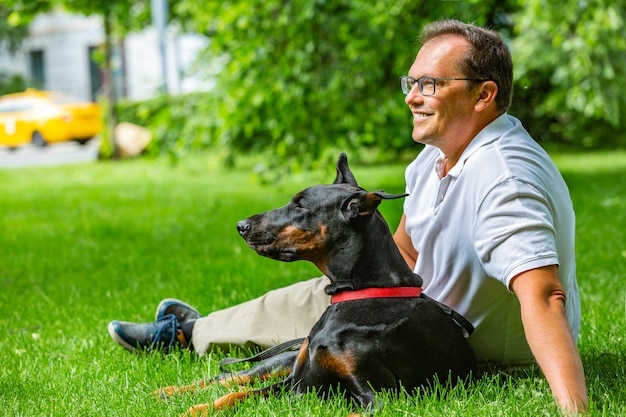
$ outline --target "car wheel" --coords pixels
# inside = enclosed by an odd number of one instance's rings
[[[77,141],[80,145],[84,145],[88,143],[92,138],[90,137],[86,138],[84,138],[76,139],[76,143]]]
[[[45,147],[47,144],[43,136],[40,132],[36,131],[32,134],[31,142],[34,146],[41,147]]]

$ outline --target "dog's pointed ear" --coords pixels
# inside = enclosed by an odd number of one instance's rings
[[[339,157],[336,166],[337,171],[337,175],[333,184],[349,184],[358,187],[357,181],[356,180],[348,165],[347,155],[342,152]]]
[[[376,191],[372,192],[362,191],[353,194],[343,202],[341,210],[343,216],[346,221],[350,221],[356,218],[368,216],[375,212],[378,206],[383,199],[396,199],[405,197],[409,194],[390,194],[383,191]]]

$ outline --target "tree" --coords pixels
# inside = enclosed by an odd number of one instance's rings
[[[608,146],[624,146],[625,142],[621,131],[626,120],[626,60],[626,8],[623,3],[599,0],[553,2],[548,0],[528,0],[523,2],[522,11],[515,16],[515,35],[512,46],[518,84],[515,108],[528,115],[535,125],[531,127],[535,137],[573,143],[589,147]]]
[[[174,15],[194,25],[198,32],[211,33],[211,57],[225,61],[224,69],[218,75],[218,87],[212,97],[220,102],[218,114],[203,117],[216,117],[215,132],[217,142],[236,152],[254,152],[271,149],[283,166],[290,161],[294,167],[303,162],[307,164],[336,157],[337,149],[364,154],[366,147],[390,158],[396,157],[403,149],[414,146],[410,136],[409,114],[400,91],[399,76],[406,74],[418,49],[417,36],[425,23],[443,17],[452,17],[503,28],[505,9],[495,6],[508,4],[500,1],[467,0],[462,2],[419,2],[412,0],[383,1],[351,0],[243,0],[198,2],[193,0],[180,0],[173,9]]]
[[[23,25],[19,25],[11,24],[10,18],[11,14],[11,10],[5,5],[0,5],[0,45],[6,43],[8,51],[12,54],[16,52],[23,41],[28,35],[28,28]]]

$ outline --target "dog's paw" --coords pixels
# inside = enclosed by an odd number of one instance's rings
[[[196,389],[201,390],[206,388],[206,385],[204,379],[196,384],[189,385],[185,386],[171,386],[160,388],[152,392],[151,395],[156,398],[160,400],[165,400],[169,397],[179,394],[185,393],[190,394],[195,393]]]
[[[212,402],[205,404],[200,404],[192,406],[180,417],[208,417],[211,412],[212,414],[214,410]]]
[[[167,400],[169,396],[170,397],[175,395],[179,393],[179,387],[175,386],[170,386],[166,387],[163,387],[151,392],[150,395],[155,398],[159,400]]]
[[[225,395],[221,397],[214,401],[213,406],[213,410],[220,410],[230,408],[235,406],[239,402],[247,398],[251,395],[251,391],[242,391],[238,392],[233,392]]]

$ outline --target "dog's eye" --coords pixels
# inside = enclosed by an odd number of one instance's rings
[[[297,211],[305,210],[305,206],[302,204],[300,199],[296,199],[292,200],[292,205]]]

